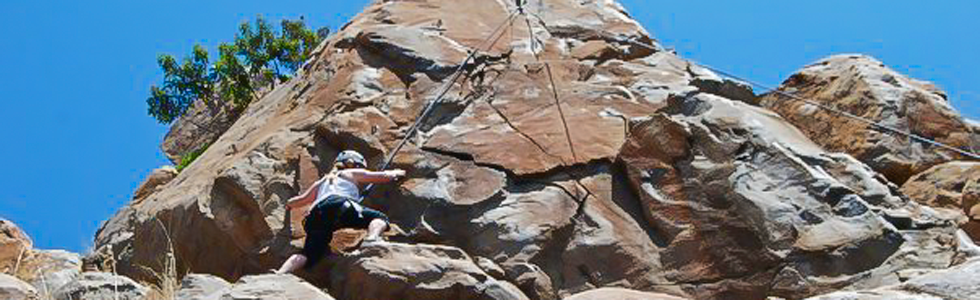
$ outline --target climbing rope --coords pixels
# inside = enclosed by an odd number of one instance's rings
[[[468,63],[475,58],[480,49],[487,43],[492,41],[488,47],[487,51],[495,45],[503,35],[505,26],[511,22],[520,13],[516,11],[509,15],[507,19],[495,28],[489,36],[478,44],[477,46],[457,67],[434,100],[429,101],[415,121],[409,128],[405,136],[397,145],[387,158],[379,170],[386,170],[393,161],[395,157],[418,130],[424,121],[444,99],[455,83],[462,75]],[[361,197],[370,193],[375,184],[370,184],[365,189]]]
[[[695,61],[691,59],[686,59],[692,64],[712,71],[728,78],[747,83],[761,89],[765,92],[773,92],[782,96],[814,106],[866,124],[883,132],[896,134],[924,143],[928,144],[975,159],[980,159],[980,154],[965,150],[921,136],[917,134],[880,123],[822,103],[795,95],[733,74],[715,67]],[[622,43],[626,43],[636,45],[650,49],[654,51],[663,51],[660,47],[638,41],[634,38],[625,38],[612,35],[605,32],[600,32],[600,34]]]
[[[573,160],[572,165],[579,163],[579,161],[571,135],[565,114],[562,107],[557,85],[554,79],[553,73],[549,62],[544,62],[545,69],[547,74],[551,89],[553,98],[561,120],[565,137]],[[540,56],[538,55],[534,46],[537,41],[528,14],[534,14],[519,8],[519,12],[524,16],[525,22],[528,28],[530,44],[530,50],[536,61],[541,62]],[[584,201],[590,196],[595,196],[594,192],[581,182],[582,174],[578,174],[574,170],[570,170],[571,175],[577,186],[585,190],[586,195],[580,199],[576,199],[580,204],[580,210],[584,205]],[[567,168],[570,166],[563,159],[559,158],[563,167]],[[539,17],[535,15],[539,20],[543,26],[547,29],[547,24]],[[544,44],[541,49],[544,50]]]

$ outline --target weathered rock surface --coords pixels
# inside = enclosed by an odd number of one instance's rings
[[[316,58],[295,78],[251,105],[241,118],[205,154],[161,190],[120,210],[97,234],[96,244],[99,249],[111,244],[119,272],[140,280],[154,280],[142,266],[160,270],[159,255],[170,235],[173,241],[180,270],[215,274],[230,280],[277,266],[300,245],[299,215],[287,219],[282,203],[325,173],[336,151],[349,148],[364,152],[374,166],[390,150],[448,74],[469,50],[477,47],[491,28],[507,19],[511,3],[479,1],[376,2],[324,45]],[[400,189],[378,189],[376,195],[392,196],[369,203],[384,208],[399,225],[411,231],[419,224],[427,203],[445,203],[459,209],[504,194],[506,184],[520,175],[531,178],[563,173],[562,165],[575,163],[564,135],[545,66],[532,57],[527,30],[515,24],[512,40],[498,42],[469,66],[467,80],[453,87],[447,102],[436,109],[438,114],[427,122],[420,143],[408,146],[397,159],[399,165],[413,170],[413,178]],[[691,72],[690,64],[669,53],[656,53],[603,39],[600,32],[650,41],[650,37],[613,2],[582,3],[564,0],[547,2],[548,12],[540,15],[554,26],[533,28],[538,41],[533,50],[547,61],[558,86],[559,100],[573,131],[581,131],[572,138],[580,163],[598,160],[612,161],[625,135],[625,119],[653,113],[669,95],[698,89],[689,82],[707,75]],[[572,59],[568,47],[591,41],[604,42],[621,52],[596,67],[596,61]],[[545,191],[517,191],[510,198],[531,198],[522,194],[566,196],[553,186]]]
[[[696,67],[676,55],[623,44],[609,35],[656,43],[615,1],[531,0],[533,42],[526,23],[518,18],[497,43],[480,44],[513,10],[512,1],[424,0],[416,1],[376,1],[324,44],[297,76],[255,102],[200,158],[170,181],[123,208],[96,233],[96,253],[108,253],[120,274],[151,283],[172,255],[179,273],[207,273],[232,282],[276,268],[302,245],[301,213],[287,211],[283,204],[327,172],[338,151],[352,149],[364,153],[370,166],[379,166],[470,50],[479,52],[418,132],[394,159],[394,166],[409,171],[406,181],[373,189],[365,204],[383,210],[407,235],[394,238],[403,243],[372,245],[327,260],[314,272],[300,274],[340,299],[560,299],[598,288],[615,287],[695,298],[763,298],[767,296],[801,297],[843,288],[868,289],[900,282],[899,270],[948,268],[956,255],[955,224],[936,210],[909,201],[895,186],[850,155],[828,153],[775,113],[730,99],[755,102],[751,89]]]
[[[15,275],[19,278],[33,285],[42,297],[48,297],[60,288],[72,281],[80,275],[82,271],[82,264],[80,255],[78,254],[61,250],[32,250],[24,259],[21,267]]]
[[[899,285],[891,286],[868,291],[838,292],[811,298],[817,300],[858,299],[862,300],[883,299],[930,299],[980,299],[980,275],[980,260],[973,260],[961,265],[945,270],[930,272],[911,279]]]
[[[517,287],[507,282],[494,279],[477,266],[473,259],[460,249],[451,247],[428,245],[414,245],[395,243],[377,243],[365,246],[348,256],[341,258],[333,268],[330,289],[331,293],[342,299],[356,300],[365,299],[447,299],[474,300],[478,299],[517,300],[527,298]]]
[[[955,161],[935,166],[914,176],[902,186],[901,191],[917,202],[933,207],[946,208],[957,211],[965,211],[964,190],[968,182],[980,179],[980,162]]]
[[[944,268],[950,265],[954,251],[943,250],[953,244],[951,226],[944,232],[922,231],[915,219],[933,220],[932,211],[908,202],[883,178],[849,156],[827,153],[772,112],[712,95],[696,94],[672,99],[665,112],[637,122],[619,157],[625,164],[631,185],[638,194],[643,214],[661,248],[659,253],[667,279],[682,285],[698,298],[762,298],[768,295],[799,297],[852,285],[875,285],[888,280],[887,274],[896,268],[906,268],[912,265],[928,268]],[[898,222],[889,211],[905,211],[911,220]]]
[[[975,241],[980,242],[980,178],[974,178],[965,184],[961,203],[963,211],[966,215],[968,221],[960,227]]]
[[[220,297],[212,299],[229,300],[266,299],[301,300],[333,300],[334,298],[308,283],[293,275],[270,275],[257,275],[244,277],[234,284],[231,288],[220,293]],[[384,298],[372,298],[375,299],[386,299]]]
[[[179,164],[183,156],[217,140],[237,119],[238,113],[230,101],[215,101],[209,103],[199,100],[194,102],[186,114],[177,119],[171,127],[160,146],[162,151],[173,164]]]
[[[182,279],[180,287],[175,296],[176,299],[185,300],[198,300],[217,299],[222,293],[231,288],[232,285],[226,281],[216,276],[204,274],[189,274]]]
[[[0,218],[0,269],[1,273],[11,272],[23,258],[32,248],[32,242],[28,236],[15,224],[8,220]]]
[[[980,241],[980,188],[980,163],[976,162],[955,161],[935,166],[913,177],[903,185],[901,190],[912,199],[922,204],[938,208],[943,208],[944,213],[957,220],[961,227],[976,241]]]
[[[8,220],[0,219],[0,269],[1,273],[9,274],[33,286],[36,296],[48,298],[54,291],[75,278],[81,271],[81,259],[78,254],[60,250],[45,250],[33,249],[31,239],[14,224]]]
[[[153,193],[157,191],[176,177],[178,173],[174,167],[166,166],[153,170],[134,192],[133,197],[133,202],[137,202],[141,201]]]
[[[944,93],[933,84],[909,78],[887,67],[881,62],[867,56],[857,55],[838,55],[821,60],[800,70],[781,85],[780,90],[895,128],[913,133],[923,137],[964,149],[980,148],[974,130],[951,106]],[[917,141],[910,141],[907,137],[883,133],[868,124],[773,93],[761,99],[761,105],[777,112],[801,130],[814,141],[829,151],[849,153],[900,185],[912,176],[935,165],[958,158],[960,155]]]
[[[0,299],[15,300],[36,300],[41,299],[37,293],[35,288],[29,284],[15,277],[6,274],[0,273]]]
[[[72,281],[58,289],[54,294],[54,299],[61,300],[77,299],[96,300],[139,300],[144,299],[148,293],[149,289],[124,276],[109,274],[111,273],[93,272],[87,272],[82,274]]]
[[[682,300],[683,298],[657,293],[650,293],[618,288],[601,288],[592,290],[574,295],[564,299],[566,300]]]

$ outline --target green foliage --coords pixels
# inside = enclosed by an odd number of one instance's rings
[[[248,71],[236,54],[238,51],[234,45],[224,43],[219,46],[219,58],[214,67],[214,71],[218,80],[219,92],[221,98],[231,101],[241,110],[245,107],[256,97]]]
[[[161,87],[151,86],[151,96],[146,100],[149,106],[148,113],[162,123],[169,124],[186,111],[195,99],[203,99],[210,102],[213,91],[213,84],[212,75],[209,69],[209,59],[207,50],[199,45],[195,45],[191,55],[178,64],[176,59],[170,55],[162,55],[158,57],[158,63],[164,72],[164,80]]]
[[[282,32],[277,45],[278,52],[276,58],[288,72],[293,73],[307,60],[314,49],[329,32],[329,29],[323,28],[316,32],[305,26],[303,19],[297,21],[283,20],[281,24]]]
[[[206,143],[201,147],[191,152],[186,154],[181,157],[181,162],[176,167],[176,171],[180,172],[187,167],[205,152],[209,148],[210,144]]]
[[[241,24],[233,42],[221,44],[218,49],[219,57],[213,66],[209,65],[209,55],[205,48],[196,44],[191,54],[178,64],[177,59],[170,55],[161,55],[158,59],[158,63],[164,72],[164,80],[161,86],[151,86],[151,94],[147,101],[149,114],[164,124],[170,124],[186,112],[197,99],[201,99],[208,103],[215,100],[215,96],[225,101],[232,101],[240,112],[258,97],[256,90],[266,84],[271,88],[275,88],[276,83],[288,80],[309,57],[312,51],[322,40],[330,30],[323,28],[315,32],[306,26],[302,18],[296,21],[282,20],[280,30],[276,31],[265,19],[259,16],[253,24],[246,22]]]

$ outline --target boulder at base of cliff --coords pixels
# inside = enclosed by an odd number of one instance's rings
[[[881,62],[871,57],[860,55],[836,55],[807,66],[793,75],[780,86],[779,90],[803,98],[877,122],[889,127],[908,132],[962,149],[968,149],[978,146],[972,128],[951,106],[945,94],[933,84],[909,78],[887,67]],[[848,153],[880,172],[900,186],[910,177],[935,165],[959,158],[958,154],[898,135],[884,132],[862,121],[852,119],[837,113],[772,92],[761,100],[761,105],[777,112],[802,131],[815,142],[830,151]]]
[[[810,300],[872,300],[899,299],[918,300],[951,299],[975,300],[980,299],[980,265],[980,259],[974,259],[963,264],[949,269],[936,271],[912,278],[903,284],[866,291],[842,291],[810,298]]]
[[[651,293],[619,288],[600,288],[597,289],[581,293],[565,298],[565,300],[683,300],[684,298],[658,293]]]
[[[332,274],[330,292],[341,299],[354,300],[383,299],[406,299],[429,300],[449,299],[470,300],[522,300],[527,298],[518,288],[507,282],[496,280],[481,269],[471,257],[458,248],[432,245],[414,245],[385,242],[364,245],[357,251],[341,258],[331,269]]]
[[[86,272],[77,277],[76,279],[63,286],[54,293],[54,299],[61,300],[77,299],[96,300],[142,300],[147,296],[149,289],[141,285],[126,277],[102,272]]]
[[[288,300],[334,300],[334,298],[308,283],[293,275],[285,275],[267,274],[265,275],[257,275],[244,277],[237,282],[228,290],[224,291],[218,299],[225,300],[275,299]],[[398,299],[396,298],[371,298],[374,299]]]
[[[36,300],[40,299],[35,289],[30,285],[10,275],[0,273],[0,299],[11,300]]]
[[[0,218],[0,271],[5,273],[15,268],[18,263],[32,248],[32,242],[28,236],[15,224],[8,220]]]
[[[180,287],[176,294],[176,299],[187,300],[201,300],[214,299],[221,295],[226,290],[230,288],[231,284],[219,277],[206,274],[189,274],[182,279]]]
[[[58,289],[72,281],[80,275],[82,271],[82,264],[80,255],[78,254],[61,250],[33,250],[24,260],[21,267],[16,274],[16,276],[34,286],[42,296],[47,297]]]

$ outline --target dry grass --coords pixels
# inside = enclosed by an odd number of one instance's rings
[[[182,277],[178,271],[176,259],[176,253],[173,245],[173,241],[170,232],[160,219],[152,217],[157,223],[163,231],[163,234],[166,239],[167,251],[161,258],[160,264],[163,266],[162,270],[158,272],[157,270],[144,266],[138,266],[144,271],[148,273],[155,278],[155,282],[149,283],[153,288],[151,294],[146,298],[151,299],[175,299],[177,291],[181,284],[179,279]]]
[[[25,243],[21,241],[22,247],[18,255],[17,259],[13,268],[10,273],[10,275],[15,276],[18,272],[21,263],[24,255],[28,249],[28,245]]]

